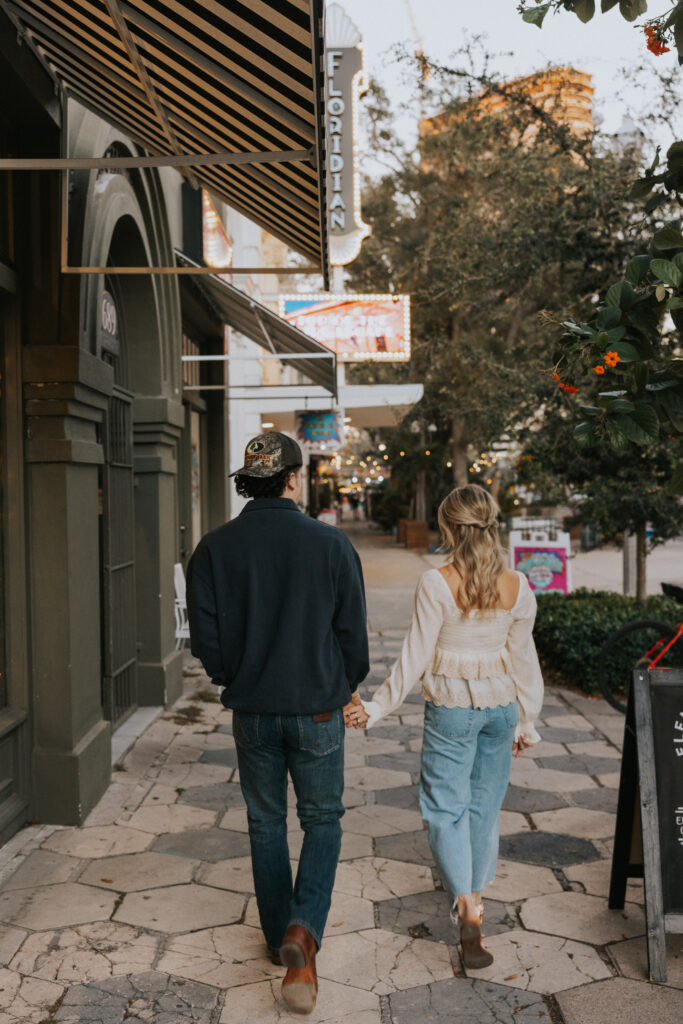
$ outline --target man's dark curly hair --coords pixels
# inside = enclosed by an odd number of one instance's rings
[[[299,470],[301,466],[291,466],[283,469],[274,475],[264,478],[237,474],[234,479],[237,492],[242,497],[253,499],[277,498],[283,495],[287,479],[290,474]]]

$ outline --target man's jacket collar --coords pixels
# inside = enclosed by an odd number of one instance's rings
[[[241,515],[246,513],[268,509],[279,509],[299,512],[299,508],[293,500],[286,498],[269,498],[265,499],[253,499],[249,501],[240,514]]]

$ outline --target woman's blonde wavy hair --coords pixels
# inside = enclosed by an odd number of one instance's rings
[[[443,541],[450,555],[450,561],[459,573],[462,581],[458,591],[458,604],[466,617],[473,608],[487,611],[494,609],[500,602],[498,586],[499,577],[506,567],[506,559],[498,537],[498,505],[485,489],[475,484],[468,484],[454,489],[442,502],[438,511],[438,521]]]

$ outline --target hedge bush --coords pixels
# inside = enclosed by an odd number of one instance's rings
[[[600,691],[597,672],[599,653],[607,637],[615,630],[629,622],[638,619],[654,619],[674,625],[683,620],[683,607],[671,598],[661,595],[651,597],[641,606],[634,598],[608,591],[594,591],[582,587],[569,594],[537,594],[538,611],[534,632],[536,645],[548,683],[565,683],[591,695]],[[622,681],[612,680],[612,686],[618,689]]]

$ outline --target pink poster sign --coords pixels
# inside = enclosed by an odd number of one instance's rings
[[[514,547],[514,568],[527,576],[533,591],[545,593],[555,591],[567,594],[570,590],[568,574],[567,549],[540,545],[536,546]]]

